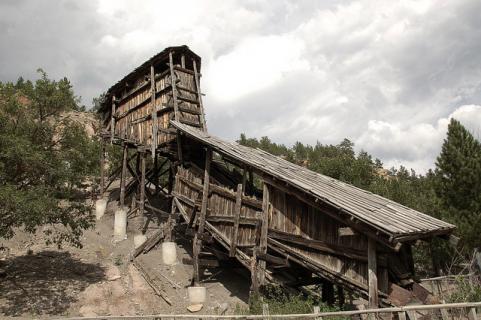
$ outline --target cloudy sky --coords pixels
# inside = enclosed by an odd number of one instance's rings
[[[357,151],[363,149],[381,159],[387,166],[403,164],[422,172],[433,166],[451,117],[459,118],[478,138],[481,134],[481,0],[359,1],[304,0],[290,1],[232,1],[228,0],[186,1],[140,1],[122,0],[72,1],[1,0],[0,5],[0,81],[14,80],[21,75],[28,78],[36,77],[35,70],[42,66],[52,78],[67,76],[85,105],[90,105],[92,99],[144,61],[167,46],[186,44],[203,58],[202,81],[209,132],[234,141],[242,131],[249,136],[259,137],[266,135],[276,142],[291,144],[298,140],[309,143],[339,143],[345,136],[355,142]]]

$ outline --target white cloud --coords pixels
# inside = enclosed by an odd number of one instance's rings
[[[438,119],[435,124],[421,123],[409,123],[390,122],[371,120],[368,123],[368,129],[354,142],[361,148],[375,155],[383,155],[384,163],[389,167],[402,165],[415,168],[419,171],[423,172],[433,167],[433,160],[440,152],[443,140],[446,136],[447,129],[450,119],[454,118],[460,121],[473,135],[479,139],[480,135],[481,117],[481,106],[477,105],[465,105],[459,107],[447,117]]]
[[[481,2],[474,0],[410,0],[406,1],[358,0],[349,1],[285,0],[280,1],[188,0],[169,2],[146,0],[140,4],[126,0],[102,0],[87,2],[60,0],[41,4],[31,1],[9,1],[0,3],[0,27],[7,32],[0,33],[0,80],[13,80],[20,75],[31,77],[36,67],[44,67],[53,77],[68,76],[86,104],[116,81],[166,46],[186,44],[202,57],[202,83],[209,130],[223,137],[236,139],[241,131],[254,136],[270,135],[273,140],[289,144],[298,140],[309,143],[336,143],[347,137],[389,164],[403,163],[420,171],[432,166],[445,132],[445,126],[450,116],[459,117],[476,135],[479,130],[479,106],[481,102],[481,25]]]

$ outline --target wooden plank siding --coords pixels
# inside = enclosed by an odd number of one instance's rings
[[[341,275],[357,288],[367,291],[368,286],[367,249],[367,236],[360,234],[346,237],[339,235],[339,228],[346,227],[321,211],[272,186],[268,186],[270,194],[268,224],[268,237],[277,240],[289,247],[291,252],[306,260],[312,260],[332,273]],[[222,235],[231,245],[235,235],[235,219],[236,191],[222,186],[214,178],[210,192],[206,218]],[[252,248],[255,244],[256,231],[254,222],[258,219],[257,214],[262,210],[257,206],[262,200],[244,196],[240,209],[241,213],[237,235],[237,242],[236,247],[251,255],[252,251],[246,251],[247,248]],[[202,183],[201,172],[192,168],[187,169],[180,167],[175,178],[174,195],[180,195],[179,199],[190,218],[193,206],[202,189]],[[380,277],[379,287],[381,292],[387,293],[388,281],[387,277]],[[387,264],[385,258],[382,266],[378,266],[378,274],[387,274]],[[293,241],[287,240],[282,235],[296,236],[303,241]],[[310,241],[325,244],[325,248],[321,246],[309,246]],[[360,258],[352,258],[346,257],[349,253]]]

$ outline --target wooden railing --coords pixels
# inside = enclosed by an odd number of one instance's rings
[[[268,309],[264,307],[264,314],[260,315],[215,315],[193,314],[166,314],[135,316],[105,316],[87,317],[57,318],[61,320],[113,320],[117,319],[122,320],[128,319],[137,320],[143,320],[150,319],[154,320],[181,319],[208,319],[212,320],[223,319],[237,319],[241,320],[258,319],[307,319],[324,320],[329,318],[342,319],[391,319],[408,320],[427,319],[441,319],[446,320],[463,319],[476,320],[480,318],[477,315],[477,309],[481,308],[481,302],[471,302],[469,303],[459,303],[428,305],[422,305],[398,307],[334,312],[316,312],[305,314],[295,314],[269,315]]]

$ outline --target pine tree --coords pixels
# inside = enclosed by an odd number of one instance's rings
[[[447,137],[444,141],[441,153],[437,158],[436,167],[436,180],[435,187],[436,193],[440,199],[444,217],[454,223],[458,226],[458,233],[461,235],[465,250],[469,253],[473,248],[481,246],[481,238],[478,233],[481,227],[481,144],[473,136],[459,121],[452,119],[448,127]]]

